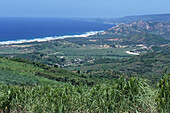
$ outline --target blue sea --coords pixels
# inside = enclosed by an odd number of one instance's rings
[[[76,35],[85,34],[86,32],[97,31],[105,30],[113,26],[114,25],[100,23],[98,22],[94,22],[84,21],[80,19],[62,18],[0,18],[0,42],[8,41],[27,40],[35,39],[39,38],[52,37],[62,36],[69,35]]]

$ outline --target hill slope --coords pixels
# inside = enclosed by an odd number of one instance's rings
[[[136,21],[131,23],[125,24],[119,24],[103,32],[101,32],[95,35],[88,37],[90,41],[91,40],[95,40],[94,44],[101,44],[101,43],[110,45],[110,46],[114,45],[131,46],[136,46],[140,44],[147,46],[160,45],[169,44],[170,42],[170,22],[147,22],[140,20],[141,21]]]
[[[118,25],[111,28],[107,30],[103,33],[100,34],[107,34],[118,35],[125,36],[134,34],[144,32],[148,32],[156,34],[169,38],[170,36],[169,31],[170,33],[170,23],[168,22],[147,22],[140,20],[141,21],[137,21],[127,24],[118,24]]]
[[[26,60],[15,58],[17,59],[10,59],[2,57],[0,59],[0,81],[2,82],[11,84],[28,85],[28,84],[33,85],[47,83],[51,83],[62,82],[66,83],[66,82],[74,84],[81,84],[79,83],[91,85],[93,84],[92,80],[88,81],[88,78],[83,78],[82,75],[76,73],[70,72],[66,70],[49,66],[39,63],[35,62],[31,62]]]

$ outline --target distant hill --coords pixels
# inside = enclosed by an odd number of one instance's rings
[[[169,38],[170,36],[170,23],[166,22],[147,22],[140,20],[141,21],[137,21],[127,24],[118,24],[118,25],[111,28],[107,30],[102,34],[106,34],[104,33],[108,34],[119,35],[125,36],[130,35],[136,33],[145,32],[149,32],[155,34],[156,34]]]
[[[87,19],[83,19],[85,20],[97,22],[100,22],[108,24],[113,24],[128,23],[132,23],[132,22],[141,20],[149,22],[149,21],[162,22],[170,22],[170,14],[168,13],[166,14],[158,14],[142,15],[128,16],[117,18],[103,18]]]
[[[80,45],[86,45],[90,44],[99,45],[104,45],[112,47],[116,47],[117,44],[120,47],[119,45],[126,47],[140,45],[138,44],[147,46],[160,45],[169,44],[170,42],[170,14],[154,14],[152,15],[146,15],[130,16],[119,18],[107,18],[101,19],[103,18],[95,19],[84,19],[84,20],[96,22],[101,22],[109,24],[113,24],[113,27],[97,34],[92,36],[90,36],[87,38],[81,38],[66,40]]]
[[[103,41],[103,39],[107,39],[108,40],[104,41],[105,43],[110,44],[109,40],[114,40],[115,38],[115,41],[112,41],[112,44],[129,45],[133,45],[142,44],[148,46],[155,45],[159,45],[168,44],[170,41],[170,22],[148,22],[140,20],[141,21],[136,21],[131,23],[125,24],[119,24],[103,32],[97,34],[93,36],[90,36],[90,38],[95,39],[101,41]]]
[[[152,14],[150,15],[141,15],[131,16],[127,16],[120,18],[118,18],[111,20],[115,23],[130,23],[134,21],[138,21],[141,20],[146,21],[150,21],[165,22],[170,21],[170,14]]]

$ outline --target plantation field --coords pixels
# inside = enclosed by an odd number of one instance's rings
[[[61,48],[57,49],[58,53],[55,55],[64,56],[67,58],[77,58],[81,57],[79,58],[84,57],[104,57],[109,58],[107,57],[112,58],[121,58],[128,57],[132,56],[128,54],[125,52],[131,49],[129,48],[105,48],[97,47],[91,46],[93,47],[88,46],[90,47],[86,47],[72,48]]]
[[[0,48],[0,54],[9,54],[18,53],[22,53],[22,51],[9,49],[10,48]]]
[[[55,42],[44,42],[43,44],[39,43],[35,44],[30,47],[24,46],[24,44],[16,46],[12,45],[7,46],[3,46],[3,49],[1,46],[0,53],[7,53],[5,54],[12,53],[19,53],[19,52],[23,54],[31,51],[38,52],[50,55],[64,56],[69,58],[70,57],[85,57],[89,56],[94,57],[111,57],[115,58],[128,57],[132,55],[127,54],[126,51],[129,51],[133,48],[109,48],[99,47],[96,45],[90,45],[86,47],[75,45],[71,45],[73,44],[69,43],[66,45],[65,42],[63,42],[65,45],[61,44],[59,45],[55,45],[57,44],[56,40]],[[25,44],[27,45],[26,42]],[[71,47],[68,47],[69,46]]]
[[[41,42],[26,43],[11,45],[1,45],[0,48],[0,55],[11,58],[21,58],[37,62],[37,61],[43,63],[43,64],[54,65],[59,65],[60,67],[73,66],[81,65],[88,62],[92,62],[97,58],[113,58],[118,59],[127,58],[133,56],[135,55],[133,55],[127,54],[126,51],[130,51],[130,50],[135,48],[131,47],[123,48],[118,48],[108,47],[110,48],[103,47],[99,47],[99,45],[95,45],[95,44],[84,46],[65,41],[66,40],[53,40],[55,41]]]

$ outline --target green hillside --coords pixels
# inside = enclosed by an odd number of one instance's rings
[[[51,74],[58,76],[57,74],[65,76],[71,76],[75,78],[74,74],[70,72],[62,70],[55,72],[53,69],[53,72],[46,69],[47,67],[38,63],[29,64],[33,62],[31,62],[21,60],[1,58],[1,78],[0,89],[0,111],[5,113],[22,112],[56,112],[60,113],[65,112],[169,112],[170,92],[169,94],[170,83],[170,74],[164,75],[160,81],[157,90],[151,87],[142,79],[132,77],[128,78],[121,76],[116,80],[112,81],[112,83],[107,83],[97,84],[93,86],[84,85],[80,84],[74,85],[76,84],[71,85],[69,82],[65,83],[57,82],[52,78],[51,80],[45,78],[38,74],[36,77],[34,73],[46,71],[50,73],[49,75],[51,78]],[[10,77],[12,79],[8,79],[8,84],[3,83]],[[35,84],[35,81],[39,82],[39,84]],[[22,84],[27,82],[29,84]],[[24,64],[23,62],[28,62]],[[11,76],[16,76],[12,78]],[[16,85],[14,85],[14,80]],[[16,72],[15,74],[12,72]]]
[[[146,33],[136,33],[138,34],[133,34],[133,35],[122,38],[122,39],[119,43],[119,44],[124,45],[138,45],[143,44],[147,46],[154,45],[159,45],[168,44],[170,41],[165,39],[162,37],[158,35]]]
[[[17,58],[13,59],[10,59],[2,57],[0,59],[0,81],[6,83],[10,84],[23,85],[34,85],[46,83],[54,83],[58,82],[69,83],[76,85],[77,84],[83,84],[92,85],[95,83],[91,80],[88,80],[88,78],[84,79],[82,76],[82,75],[76,73],[70,72],[66,70],[55,67],[48,66],[40,63],[34,62],[32,62],[25,60]]]

